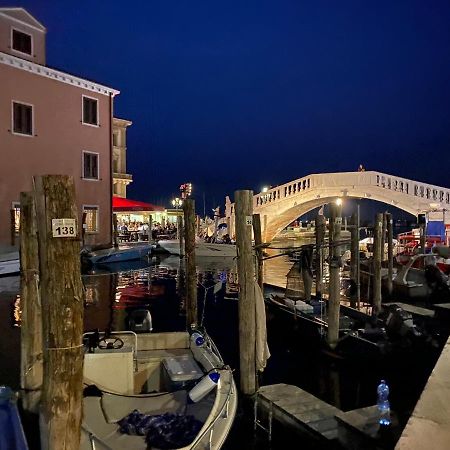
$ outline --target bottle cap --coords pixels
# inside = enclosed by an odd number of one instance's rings
[[[217,383],[218,382],[220,378],[220,374],[217,372],[213,372],[209,374],[210,379],[215,383]]]

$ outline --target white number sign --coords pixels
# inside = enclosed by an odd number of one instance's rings
[[[66,218],[64,219],[52,219],[52,231],[53,237],[77,237],[76,219]]]
[[[248,226],[252,226],[252,216],[246,216],[246,225]]]

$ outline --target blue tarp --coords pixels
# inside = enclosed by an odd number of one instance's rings
[[[444,241],[445,239],[445,225],[443,221],[428,221],[427,228],[427,235],[430,236],[440,236]]]
[[[14,395],[11,389],[4,386],[0,386],[0,450],[28,450],[28,447],[23,430],[19,414],[15,401]]]
[[[138,410],[133,410],[130,414],[119,421],[120,431],[127,434],[146,436],[146,441],[149,446],[161,449],[171,449],[180,448],[189,445],[197,435],[203,424],[191,415],[186,415],[167,413],[159,415],[148,415],[140,413]]]

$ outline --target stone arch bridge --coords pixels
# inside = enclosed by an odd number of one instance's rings
[[[262,235],[264,242],[268,242],[283,229],[300,216],[316,208],[341,198],[371,199],[391,205],[415,215],[432,211],[444,211],[450,208],[450,189],[373,171],[347,172],[316,174],[312,174],[269,189],[265,192],[257,193],[253,198],[253,211],[261,216]],[[235,231],[234,210],[234,204],[227,196],[225,210],[226,220],[233,236]]]

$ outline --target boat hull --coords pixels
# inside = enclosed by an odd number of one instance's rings
[[[5,259],[0,261],[0,277],[3,276],[9,276],[20,273],[20,260],[17,254],[17,257],[12,257],[9,259]]]
[[[195,244],[195,257],[236,257],[237,253],[235,245],[231,244],[225,244],[211,243],[199,242]],[[176,255],[180,255],[180,245],[178,240],[163,240],[159,241],[160,248],[162,248],[171,254]]]
[[[118,248],[120,249],[113,248],[95,251],[83,256],[87,260],[93,264],[107,264],[114,263],[137,260],[148,257],[151,252],[151,245],[140,245],[138,246],[132,246],[124,248]]]

